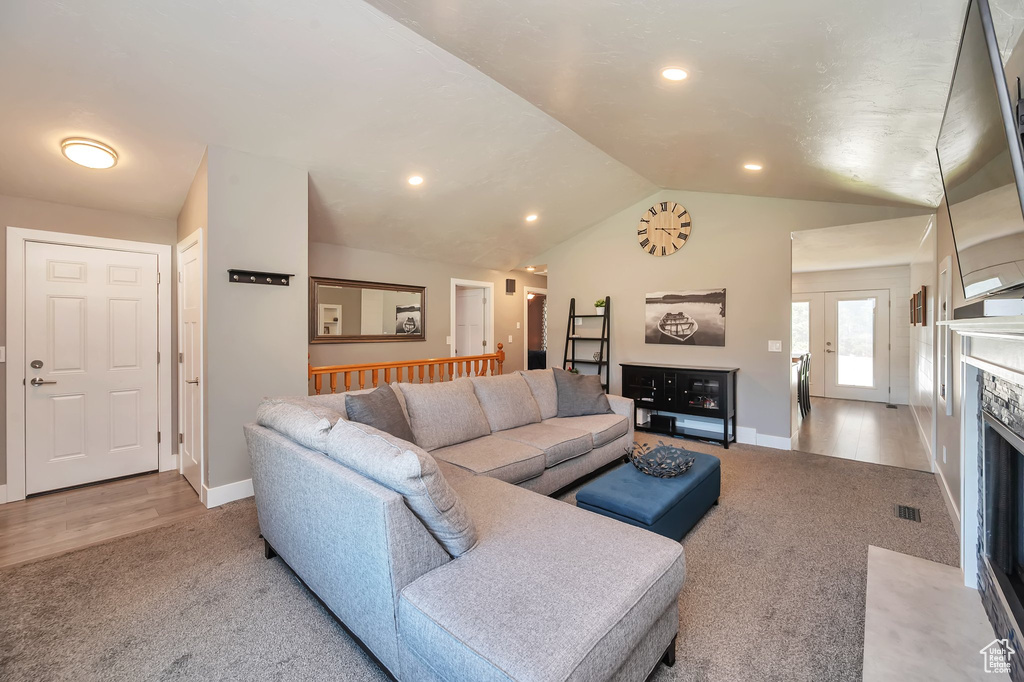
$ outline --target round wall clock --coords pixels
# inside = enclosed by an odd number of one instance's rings
[[[640,219],[637,231],[639,246],[652,256],[664,256],[673,254],[684,245],[691,231],[691,217],[684,207],[676,203],[665,201],[651,207]]]

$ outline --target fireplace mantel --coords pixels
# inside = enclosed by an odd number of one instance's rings
[[[1005,316],[1003,317],[988,317],[935,322],[937,326],[942,327],[947,326],[952,330],[963,336],[997,336],[1024,341],[1024,316]]]

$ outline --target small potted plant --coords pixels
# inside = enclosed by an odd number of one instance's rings
[[[595,314],[603,315],[605,311],[606,301],[605,299],[597,299],[594,304],[595,308]]]
[[[579,374],[579,373],[578,369],[573,366],[569,366],[567,370],[568,373],[575,374]]]

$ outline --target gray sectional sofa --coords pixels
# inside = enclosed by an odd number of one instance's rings
[[[514,680],[559,681],[644,680],[660,662],[674,663],[679,594],[686,574],[681,544],[545,496],[621,457],[633,438],[631,401],[608,395],[612,413],[559,418],[557,393],[550,369],[527,372],[433,384],[392,384],[416,441],[415,445],[364,425],[346,422],[345,395],[269,400],[260,407],[259,424],[245,425],[261,530],[270,554],[278,554],[392,676],[400,680]],[[414,484],[386,484],[392,465]]]

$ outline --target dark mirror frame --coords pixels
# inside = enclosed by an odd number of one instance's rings
[[[314,344],[359,343],[425,341],[426,319],[426,287],[343,279],[316,277],[310,276],[309,313],[309,343]],[[319,308],[318,285],[354,288],[407,292],[420,294],[421,300],[420,322],[421,333],[414,335],[381,334],[377,335],[324,335],[319,333],[317,318]]]

